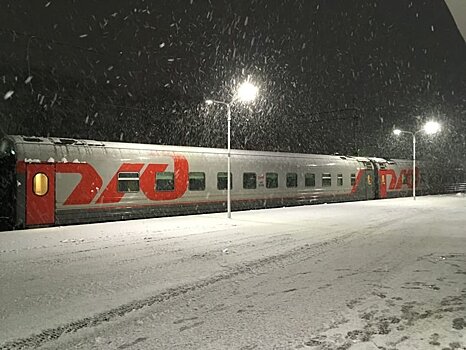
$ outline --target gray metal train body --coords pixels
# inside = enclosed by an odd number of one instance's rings
[[[11,228],[21,228],[127,219],[212,212],[226,210],[227,152],[221,149],[136,144],[53,138],[14,136],[5,136],[0,144],[0,197],[1,201],[0,220]],[[410,195],[412,191],[412,161],[356,157],[247,151],[233,150],[231,154],[231,165],[232,187],[231,191],[232,209],[236,210],[319,203],[375,199]],[[422,169],[418,169],[416,175],[419,191],[423,190]]]

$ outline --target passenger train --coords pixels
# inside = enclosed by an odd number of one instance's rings
[[[0,142],[0,220],[11,228],[24,228],[175,215],[214,212],[225,210],[227,189],[227,150],[220,149],[105,142],[64,138],[15,136],[7,135]],[[376,199],[412,195],[412,161],[330,155],[303,154],[231,150],[231,201],[233,210],[237,210],[320,203]],[[417,190],[422,193],[425,189],[422,165],[416,172]]]

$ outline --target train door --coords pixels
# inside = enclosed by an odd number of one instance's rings
[[[383,199],[388,197],[388,189],[393,190],[395,187],[397,181],[397,177],[395,171],[392,169],[381,169],[378,171],[379,181],[379,198]]]
[[[27,174],[26,175],[27,180],[26,191],[26,225],[38,225],[53,224],[55,221],[55,164],[27,164],[26,169]]]
[[[366,199],[372,199],[376,198],[376,194],[375,187],[377,180],[376,175],[375,177],[376,168],[372,161],[363,161],[363,164],[365,168],[364,175],[364,184]]]
[[[366,182],[365,186],[366,190],[366,198],[369,199],[374,199],[375,197],[375,189],[374,191],[375,186],[374,183],[375,179],[374,174],[375,174],[374,170],[366,170],[365,174],[366,176]]]
[[[383,171],[379,171],[379,194],[378,198],[384,199],[382,198],[387,198],[387,177],[385,172]]]

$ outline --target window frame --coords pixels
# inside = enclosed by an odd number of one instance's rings
[[[342,173],[338,173],[337,176],[337,186],[342,187],[344,184],[344,180],[343,175]]]
[[[266,175],[266,188],[270,189],[274,189],[279,187],[279,174],[274,172],[267,172]],[[273,175],[276,176],[275,179],[269,179],[269,175]],[[276,185],[274,186],[269,186],[270,183],[272,183]],[[271,182],[271,181],[275,180],[275,182]]]
[[[41,172],[39,172],[34,175],[32,180],[33,182],[32,190],[35,195],[39,197],[41,197],[46,196],[49,192],[49,178],[46,173]],[[45,191],[40,191],[38,190],[38,186],[40,187],[44,186],[45,187]]]
[[[294,172],[289,172],[291,173],[286,173],[286,187],[289,188],[297,188],[298,186],[298,174]],[[291,179],[292,181],[292,182],[290,181]]]
[[[305,187],[316,187],[316,174],[314,173],[306,173],[304,174],[305,182]],[[312,180],[311,183],[312,184],[308,184],[308,180]]]
[[[205,172],[189,172],[188,177],[188,190],[194,192],[205,191],[206,185],[206,177]],[[195,175],[193,174],[202,174],[200,182],[203,185],[198,188],[192,188],[192,182],[190,181],[194,180],[196,180],[191,177]]]
[[[174,172],[170,171],[168,171],[163,172],[158,172],[155,174],[156,178],[155,185],[155,191],[160,192],[171,192],[175,191],[175,176]],[[159,185],[159,181],[169,181],[167,182],[168,184],[170,180],[171,181],[171,185],[168,189],[163,186]],[[163,176],[170,175],[171,180],[170,178],[169,180],[165,179],[160,179],[161,174]]]
[[[250,190],[257,189],[257,174],[254,172],[244,172],[243,175],[243,189]],[[246,179],[246,175],[247,177],[249,175],[253,175],[254,177],[251,176],[250,179],[254,178],[254,187],[250,186],[244,186],[250,181]]]
[[[228,189],[228,181],[227,172],[217,172],[217,190],[223,191]],[[230,190],[234,189],[233,188],[233,175],[231,171],[230,173]],[[225,184],[224,188],[222,188],[219,186],[221,182],[219,181],[221,177],[225,179]],[[224,174],[224,176],[220,177],[220,174]]]
[[[140,179],[139,172],[118,172],[117,177],[117,192],[122,193],[136,193],[140,191]],[[130,183],[132,184],[137,183],[137,190],[129,189],[129,186],[128,188],[129,190],[122,189],[122,185],[126,183]],[[121,176],[124,175],[133,175],[133,177],[127,176]]]
[[[321,180],[322,178],[322,187],[332,187],[332,174],[330,173],[322,173]]]

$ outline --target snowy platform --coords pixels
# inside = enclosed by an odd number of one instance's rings
[[[0,233],[0,349],[338,349],[466,349],[466,195],[448,195],[359,202],[239,212],[234,212],[230,221],[224,213],[5,232]]]

